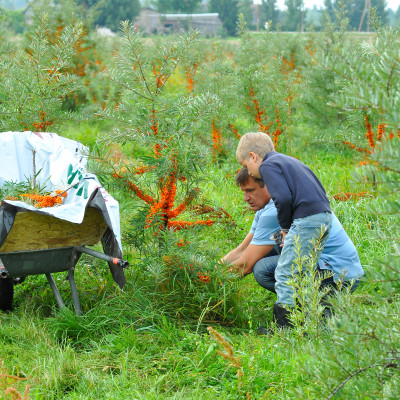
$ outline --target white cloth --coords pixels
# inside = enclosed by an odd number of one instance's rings
[[[75,223],[82,223],[86,207],[94,191],[99,188],[103,198],[111,224],[111,228],[122,252],[120,228],[119,203],[103,188],[95,175],[88,173],[86,169],[88,149],[80,143],[69,139],[63,138],[54,133],[44,132],[36,133],[28,131],[24,132],[0,132],[0,188],[7,181],[22,182],[32,178],[36,172],[36,183],[48,191],[63,190],[68,189],[66,198],[62,204],[54,207],[41,208],[39,212]],[[39,211],[34,207],[21,201],[3,200],[15,206],[34,211]]]

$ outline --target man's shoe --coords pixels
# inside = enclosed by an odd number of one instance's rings
[[[278,303],[274,303],[273,314],[273,319],[276,323],[277,328],[292,328],[293,326],[292,322],[290,320],[290,310],[286,308]]]
[[[323,299],[322,299],[320,303],[320,305],[324,307],[323,311],[322,312],[322,318],[325,320],[332,317],[336,314],[331,304],[327,301]]]
[[[285,308],[284,306],[275,302],[273,310],[273,320],[276,324],[276,328],[292,328],[293,326],[289,318],[290,314],[290,310]],[[274,335],[275,331],[274,327],[269,327],[261,326],[257,328],[257,334],[262,335]]]

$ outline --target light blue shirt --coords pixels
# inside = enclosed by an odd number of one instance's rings
[[[335,282],[344,278],[347,280],[358,279],[364,274],[356,248],[340,223],[337,217],[332,212],[332,227],[327,241],[318,261],[318,264],[321,269],[327,269],[332,271]]]
[[[272,199],[263,209],[256,211],[254,219],[250,231],[253,236],[252,240],[249,244],[256,245],[274,245],[276,244],[274,240],[270,238],[275,232],[280,231],[280,227],[277,218],[277,210]]]
[[[334,281],[358,279],[364,274],[357,251],[354,245],[336,216],[332,212],[332,227],[327,241],[318,261],[319,268],[329,270],[333,273]],[[264,208],[256,212],[250,231],[254,235],[250,244],[257,245],[275,245],[275,241],[269,238],[280,229],[277,218],[277,210],[272,199]]]

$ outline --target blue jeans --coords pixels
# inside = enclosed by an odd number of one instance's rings
[[[330,231],[332,221],[330,212],[324,212],[303,218],[295,219],[285,239],[284,245],[280,256],[267,257],[260,260],[254,265],[253,272],[255,278],[260,285],[277,294],[277,303],[294,306],[293,293],[293,289],[287,282],[292,276],[292,272],[295,267],[294,261],[298,256],[298,251],[302,257],[310,257],[315,250],[317,260],[326,241]],[[311,243],[314,239],[319,241],[320,247],[317,251]],[[320,240],[321,231],[321,227],[325,228],[322,238]],[[298,240],[298,246],[295,240],[296,236]]]
[[[261,259],[254,265],[253,270],[253,274],[255,279],[259,285],[268,290],[276,294],[275,287],[275,270],[278,264],[279,259],[280,255],[276,255],[269,256],[269,255]],[[331,286],[334,290],[338,290],[338,286],[333,279],[333,277],[329,277],[322,280],[320,286],[323,287],[327,285]],[[359,286],[360,280],[359,280],[344,281],[342,287],[345,288],[351,284],[351,293]],[[329,270],[321,270],[317,265],[317,271],[323,272]]]
[[[277,266],[279,259],[280,255],[275,255],[273,256],[268,256],[261,259],[254,265],[253,270],[253,274],[255,279],[259,285],[268,290],[276,294],[275,287],[275,282],[276,284],[275,275],[275,270]]]

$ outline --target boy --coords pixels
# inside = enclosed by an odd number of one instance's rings
[[[274,305],[273,314],[278,327],[286,327],[291,326],[288,307],[294,307],[293,288],[286,282],[291,278],[295,260],[298,256],[298,248],[302,257],[309,257],[313,252],[317,258],[323,248],[329,234],[332,221],[330,205],[323,186],[313,172],[305,165],[296,159],[274,151],[274,146],[269,136],[261,132],[251,132],[244,135],[239,142],[236,154],[237,161],[248,170],[249,174],[255,178],[262,178],[266,185],[268,191],[276,206],[278,220],[281,230],[284,243],[279,261],[275,271],[277,301]],[[318,248],[314,248],[311,242],[318,241]]]

